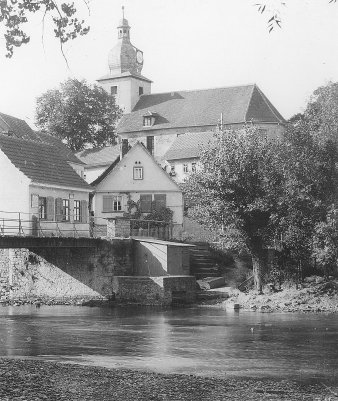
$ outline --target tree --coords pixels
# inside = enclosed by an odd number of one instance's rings
[[[257,8],[259,13],[264,14],[264,13],[268,15],[268,19],[267,23],[269,32],[273,31],[277,27],[281,28],[282,21],[281,14],[281,9],[287,5],[287,0],[266,0],[268,1],[260,2],[255,4]],[[329,3],[336,3],[338,0],[328,0]]]
[[[323,271],[326,276],[335,271],[337,271],[338,251],[338,238],[337,221],[336,210],[330,209],[326,221],[321,222],[316,225],[312,245],[312,255],[314,258],[318,267]]]
[[[61,52],[63,44],[69,40],[74,39],[79,35],[86,35],[89,31],[89,27],[85,25],[84,20],[77,19],[78,10],[74,7],[74,3],[63,2],[59,4],[54,0],[4,0],[0,2],[0,22],[5,27],[5,31],[4,35],[7,52],[6,57],[12,57],[14,51],[14,47],[18,47],[29,42],[30,38],[22,27],[29,21],[29,16],[41,11],[43,22],[46,17],[50,17],[54,25],[54,36],[60,40]],[[83,3],[88,7],[88,0],[83,0]]]
[[[262,287],[261,277],[265,269],[265,247],[273,237],[274,231],[273,222],[270,218],[277,210],[278,193],[282,177],[275,159],[277,143],[271,143],[260,138],[257,131],[251,127],[246,127],[240,130],[226,130],[215,135],[215,139],[207,148],[202,151],[200,161],[202,166],[201,170],[192,175],[186,184],[185,195],[192,206],[189,211],[189,215],[213,231],[225,227],[227,235],[221,235],[220,240],[224,248],[235,250],[244,249],[251,255],[256,289],[261,293]]]
[[[303,116],[303,122],[307,125],[307,129],[311,131],[312,133],[317,135],[324,140],[331,140],[337,143],[338,141],[338,83],[330,82],[327,85],[317,88],[313,93],[309,101]]]
[[[72,151],[79,151],[88,146],[95,147],[99,147],[115,143],[116,135],[116,122],[122,116],[122,111],[116,104],[115,97],[110,95],[103,89],[96,85],[91,86],[84,80],[69,79],[60,85],[60,89],[49,90],[37,99],[36,118],[36,124],[42,130],[62,140]]]
[[[185,195],[190,206],[189,215],[210,229],[225,231],[220,234],[220,243],[223,248],[234,250],[245,250],[251,255],[256,290],[262,291],[262,275],[266,270],[266,248],[273,245],[276,239],[282,238],[283,248],[297,260],[310,260],[312,251],[311,244],[316,224],[325,221],[327,210],[334,200],[334,194],[336,150],[330,143],[320,144],[308,132],[290,127],[282,140],[268,140],[261,138],[258,131],[252,127],[246,127],[240,130],[227,130],[216,134],[213,142],[201,152],[201,170],[190,176],[185,186]]]

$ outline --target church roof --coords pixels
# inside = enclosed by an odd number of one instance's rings
[[[205,132],[191,133],[180,134],[169,149],[164,155],[164,159],[168,161],[182,159],[198,158],[200,155],[201,149],[205,147],[213,140],[214,136],[214,132],[210,131]]]
[[[0,135],[0,150],[6,155],[13,165],[17,168],[27,177],[31,179],[33,183],[54,185],[64,187],[70,187],[75,189],[90,190],[89,184],[84,181],[74,170],[62,156],[55,147],[48,144],[30,140],[20,139],[15,137],[11,137],[7,135]]]
[[[223,123],[227,125],[246,122],[269,123],[284,123],[285,120],[277,110],[255,84],[202,90],[184,91],[180,91],[156,94],[142,95],[131,113],[124,115],[119,124],[117,130],[119,134],[131,132],[148,131],[162,129],[196,127],[209,127],[216,126],[223,113]],[[159,114],[153,126],[143,127],[143,116],[149,111]]]
[[[87,165],[87,167],[100,166],[110,165],[120,154],[120,147],[117,143],[117,145],[102,147],[104,148],[96,148],[84,150],[77,153],[76,155],[83,163]]]

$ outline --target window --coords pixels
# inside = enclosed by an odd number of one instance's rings
[[[116,95],[117,93],[117,86],[111,86],[110,90],[111,88],[111,95]]]
[[[147,136],[147,146],[146,146],[148,151],[153,155],[154,153],[154,136]]]
[[[70,219],[70,210],[69,199],[63,199],[62,202],[62,221],[69,221]]]
[[[80,201],[78,200],[74,200],[74,221],[78,221],[77,222],[81,221],[81,208]]]
[[[113,210],[116,211],[121,211],[122,209],[122,197],[120,196],[115,196],[113,199]]]
[[[133,179],[136,180],[142,180],[143,178],[143,167],[133,167]]]
[[[164,194],[154,194],[154,208],[155,210],[159,210],[166,207],[166,195]]]
[[[152,117],[150,116],[144,116],[143,121],[143,125],[146,126],[152,126]]]
[[[149,195],[140,195],[140,209],[142,213],[150,213],[152,210],[152,196],[151,194]]]
[[[143,95],[144,92],[143,87],[139,87],[139,96]]]
[[[47,198],[45,197],[39,197],[39,218],[42,220],[46,220],[47,218]]]
[[[188,173],[188,164],[183,164],[183,171],[184,173]]]
[[[191,170],[192,172],[196,172],[196,162],[193,162],[191,166]]]
[[[171,165],[170,168],[170,170],[169,175],[174,176],[176,175],[175,169],[175,165]]]
[[[106,196],[103,196],[103,212],[107,212],[120,211],[122,210],[122,196],[116,195],[110,195]]]

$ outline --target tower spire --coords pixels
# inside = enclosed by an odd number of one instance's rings
[[[123,20],[125,18],[124,11],[125,7],[123,5],[122,8],[122,14]]]

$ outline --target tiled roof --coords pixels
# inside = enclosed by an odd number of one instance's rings
[[[79,164],[84,164],[63,142],[57,138],[53,136],[46,133],[39,132],[35,132],[41,142],[55,147],[63,158],[68,161],[71,162]]]
[[[42,142],[56,147],[64,159],[74,163],[82,164],[82,162],[75,156],[71,150],[67,148],[65,144],[62,143],[62,141],[48,134],[32,130],[28,124],[23,120],[0,112],[0,134],[9,134],[14,137],[21,139]]]
[[[120,145],[116,145],[103,147],[104,148],[96,148],[84,150],[75,154],[82,162],[88,166],[100,166],[109,165],[116,160],[120,153]]]
[[[214,133],[210,131],[206,131],[208,132],[190,133],[180,134],[169,149],[164,155],[164,159],[169,161],[172,160],[182,159],[197,158],[200,156],[201,149],[205,147],[212,141],[214,137]]]
[[[0,113],[0,133],[10,133],[18,138],[30,140],[39,140],[37,135],[24,120],[2,113]]]
[[[45,184],[82,189],[92,189],[73,169],[68,163],[60,154],[56,148],[47,144],[29,140],[20,139],[6,135],[0,135],[0,148],[18,169],[35,183]]]
[[[255,84],[250,85],[191,91],[183,91],[167,93],[146,95],[142,95],[131,113],[124,115],[119,124],[117,130],[120,134],[129,132],[150,131],[157,129],[215,126],[223,113],[223,124],[234,124],[252,121],[256,122],[285,123],[284,119]],[[143,127],[143,116],[149,111],[158,114],[154,125],[149,127]]]

